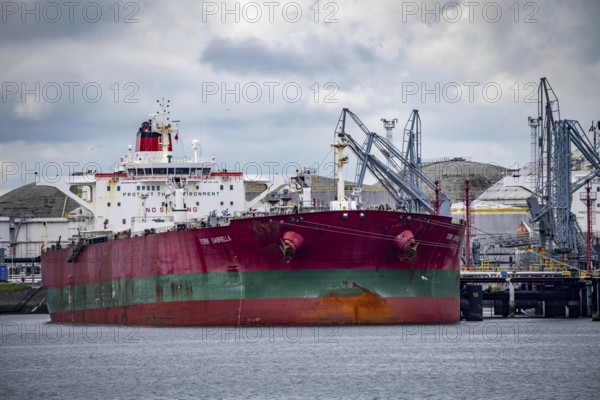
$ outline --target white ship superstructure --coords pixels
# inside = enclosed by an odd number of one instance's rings
[[[199,157],[199,143],[195,140],[192,144],[195,156],[191,159],[173,157],[172,141],[177,138],[178,132],[176,124],[170,121],[168,112],[163,107],[163,112],[151,115],[149,120],[143,122],[138,130],[135,151],[129,146],[128,152],[122,157],[117,171],[108,173],[86,171],[58,178],[53,182],[46,182],[42,184],[55,187],[75,201],[80,206],[68,215],[74,221],[72,234],[76,235],[82,232],[118,232],[127,230],[138,231],[151,228],[172,227],[178,223],[193,222],[201,223],[210,216],[227,216],[244,210],[245,204],[243,173],[216,170],[215,156],[205,159]]]

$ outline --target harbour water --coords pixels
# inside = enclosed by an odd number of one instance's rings
[[[0,377],[0,398],[120,399],[139,398],[191,399],[196,398],[241,399],[321,398],[344,399],[433,399],[454,398],[489,399],[524,399],[597,398],[600,391],[600,324],[586,319],[488,319],[484,321],[451,325],[415,325],[397,326],[250,328],[164,328],[52,324],[47,315],[0,315],[0,355],[2,362]]]

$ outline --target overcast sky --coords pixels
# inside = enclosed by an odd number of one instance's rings
[[[541,77],[547,77],[560,101],[561,117],[579,120],[585,130],[600,117],[598,95],[600,73],[600,42],[597,38],[600,2],[593,0],[570,1],[420,2],[338,0],[263,2],[138,1],[128,2],[2,2],[2,20],[0,24],[0,71],[3,91],[0,106],[0,160],[2,164],[0,195],[34,179],[33,169],[45,175],[67,174],[71,165],[80,170],[88,161],[105,172],[134,141],[137,128],[149,113],[156,112],[156,100],[163,97],[171,101],[172,118],[181,120],[177,155],[191,155],[191,140],[200,139],[204,156],[215,154],[224,167],[254,173],[258,164],[265,171],[272,165],[279,174],[289,166],[317,166],[323,174],[330,173],[324,163],[331,161],[329,144],[343,106],[357,114],[369,129],[385,135],[380,118],[399,118],[394,140],[400,145],[404,125],[412,109],[419,109],[422,121],[423,159],[462,156],[472,160],[518,168],[530,161],[530,133],[526,117],[537,114],[537,85]],[[349,131],[362,141],[362,133],[352,126]]]

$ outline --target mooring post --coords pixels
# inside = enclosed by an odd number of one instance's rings
[[[483,321],[483,294],[482,285],[466,285],[466,297],[468,301],[469,305],[465,316],[467,321]]]
[[[592,321],[600,321],[600,295],[599,291],[600,287],[600,279],[592,279],[591,292],[592,290],[592,308],[591,313],[592,317]]]
[[[510,277],[505,280],[508,282],[509,288],[509,317],[514,317],[515,315],[515,289],[513,283],[512,284]]]

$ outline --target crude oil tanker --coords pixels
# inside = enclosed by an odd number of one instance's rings
[[[286,185],[300,196],[293,206],[287,203],[262,210],[254,203],[244,202],[242,173],[217,170],[214,159],[175,160],[172,155],[172,139],[178,136],[177,128],[165,112],[158,113],[142,124],[137,134],[136,151],[122,157],[121,170],[110,173],[85,172],[51,183],[80,204],[71,214],[74,234],[70,245],[47,246],[42,255],[43,285],[52,322],[176,326],[258,326],[262,325],[444,323],[459,322],[459,256],[464,227],[439,213],[439,207],[426,208],[426,213],[412,210],[361,209],[357,202],[345,197],[342,169],[346,159],[342,151],[348,146],[360,156],[356,143],[344,130],[346,114],[356,117],[344,108],[344,121],[334,144],[338,169],[337,197],[326,211],[317,208],[310,192],[310,175],[301,173]],[[364,152],[361,166],[377,173],[377,164],[370,166]],[[397,192],[405,183],[392,179]]]

